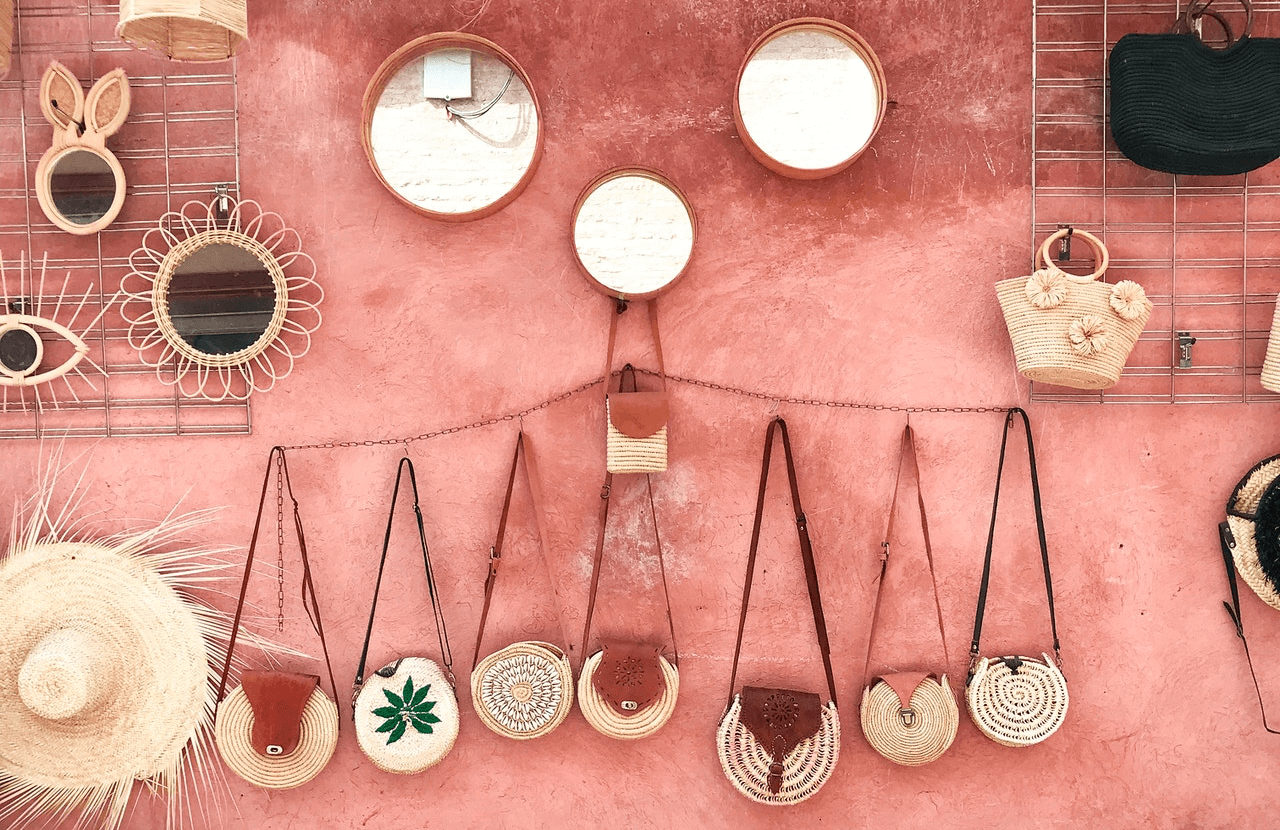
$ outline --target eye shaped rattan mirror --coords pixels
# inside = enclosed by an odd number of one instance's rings
[[[884,69],[868,43],[850,28],[834,21],[815,18],[804,18],[783,22],[765,32],[749,49],[738,76],[733,105],[736,126],[747,150],[767,168],[791,178],[814,179],[831,175],[848,167],[862,154],[880,127],[887,103]]]
[[[671,181],[657,171],[641,167],[626,167],[610,170],[593,180],[580,195],[575,206],[572,232],[575,257],[595,287],[607,295],[621,299],[642,299],[656,296],[672,285],[687,269],[696,236],[696,218],[689,201]]]
[[[496,212],[517,198],[532,178],[543,147],[543,127],[538,102],[528,76],[512,56],[490,41],[466,33],[448,32],[423,36],[398,49],[376,71],[364,95],[362,135],[364,149],[376,176],[399,201],[431,218],[456,222],[478,219]]]

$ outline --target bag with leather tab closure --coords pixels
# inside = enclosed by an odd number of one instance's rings
[[[649,314],[659,367],[661,390],[637,391],[634,367],[628,363],[621,372],[618,390],[606,393],[606,465],[608,473],[648,473],[665,471],[667,464],[667,427],[669,407],[665,381],[665,370],[657,324],[656,307],[651,300],[649,304]],[[611,323],[605,373],[606,379],[610,376],[619,314],[614,314]]]

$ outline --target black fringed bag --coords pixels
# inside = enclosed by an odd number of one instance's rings
[[[1117,146],[1125,156],[1144,168],[1183,175],[1234,175],[1256,169],[1280,157],[1280,39],[1250,37],[1254,20],[1250,0],[1240,0],[1249,16],[1241,38],[1233,41],[1231,28],[1223,16],[1207,9],[1214,0],[1191,0],[1172,32],[1163,34],[1126,34],[1116,43],[1109,58],[1110,88],[1110,128]],[[1203,17],[1212,17],[1226,31],[1226,48],[1209,47],[1196,33]]]

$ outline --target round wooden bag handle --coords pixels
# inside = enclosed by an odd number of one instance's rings
[[[1104,244],[1095,236],[1085,231],[1071,228],[1063,228],[1054,233],[1045,240],[1038,252],[1039,260],[1043,263],[1043,267],[1061,272],[1070,281],[1083,284],[1093,282],[1107,270],[1109,263],[1109,253]],[[1053,261],[1050,255],[1050,249],[1053,243],[1069,235],[1083,238],[1093,250],[1097,264],[1097,269],[1089,275],[1074,275],[1061,270]]]

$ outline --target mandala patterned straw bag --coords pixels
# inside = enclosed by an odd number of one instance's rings
[[[649,317],[657,356],[661,391],[635,391],[635,369],[629,364],[622,370],[618,391],[606,393],[607,451],[607,472],[612,473],[648,473],[665,471],[667,464],[667,424],[669,411],[665,379],[665,368],[658,327],[656,304],[652,300],[648,302]],[[606,379],[610,376],[617,332],[618,319],[625,308],[623,304],[619,311],[612,315],[605,370]],[[628,378],[632,387],[631,392],[624,389]]]
[[[585,660],[578,682],[578,704],[585,718],[591,726],[604,735],[623,740],[634,740],[649,736],[665,725],[674,711],[679,690],[678,655],[661,542],[653,500],[651,476],[645,475],[654,528],[654,535],[673,655],[671,661],[662,655],[660,646],[603,638],[601,648]],[[587,654],[604,549],[613,475],[609,473],[601,492],[601,521],[591,580],[591,586],[582,642],[582,653]]]
[[[991,522],[976,613],[966,690],[968,710],[976,726],[992,740],[1010,747],[1028,746],[1046,740],[1061,726],[1066,716],[1069,700],[1065,677],[1060,670],[1061,658],[1040,492],[1029,420],[1024,410],[1016,408],[1009,410],[1004,425]],[[1015,415],[1021,415],[1025,427],[1034,507],[1053,641],[1054,660],[1044,653],[1040,658],[1024,656],[980,657],[980,637],[989,584],[998,501],[1008,439]]]
[[[410,458],[404,457],[399,462],[367,630],[353,686],[353,716],[358,744],[367,757],[379,768],[388,772],[406,774],[420,772],[439,763],[453,748],[459,729],[459,714],[447,630],[427,546],[414,468]],[[401,657],[376,671],[366,680],[365,672],[376,609],[387,558],[401,482],[407,470],[413,498],[413,508],[443,667],[430,658],[418,656]]]
[[[913,431],[909,425],[904,430],[887,528],[880,555],[881,565],[864,669],[864,690],[860,710],[862,731],[871,747],[891,761],[906,766],[918,766],[936,760],[950,747],[956,735],[959,721],[959,710],[945,670],[947,659],[945,634],[922,492]],[[917,489],[917,499],[942,649],[942,672],[917,671],[871,674],[871,659],[887,571],[899,486],[908,452],[911,458]]]
[[[840,728],[829,645],[812,548],[801,503],[791,448],[785,422],[780,417],[772,421],[767,431],[756,513],[753,527],[730,686],[730,698],[717,730],[717,751],[726,777],[743,795],[759,803],[775,805],[795,804],[814,796],[830,777],[839,758]],[[808,592],[828,686],[829,700],[824,704],[818,694],[791,690],[746,686],[735,696],[736,678],[762,523],[767,479],[775,433],[781,433]]]
[[[524,434],[520,432],[517,441],[495,543],[491,548],[481,617],[475,645],[471,683],[473,705],[482,722],[497,734],[519,740],[536,738],[548,734],[562,723],[572,707],[574,686],[572,672],[566,651],[553,644],[539,641],[516,642],[481,659],[479,655],[502,554],[506,527],[520,458],[522,450],[535,518],[539,517],[538,477],[534,454]]]
[[[297,501],[292,490],[283,448],[272,448],[248,553],[225,663],[215,700],[215,740],[220,755],[231,770],[251,784],[268,789],[290,789],[308,782],[322,771],[333,755],[339,734],[338,705],[319,688],[319,676],[285,671],[243,671],[240,676],[241,684],[225,696],[273,466],[276,472],[278,504],[282,503],[286,488],[293,507],[293,517],[303,569],[303,597],[305,609],[320,640],[329,679],[336,698],[336,686],[326,644]],[[277,535],[283,556],[283,527],[279,525]]]
[[[1095,281],[1106,272],[1110,256],[1102,242],[1087,232],[1065,228],[1047,238],[1037,253],[1040,267],[1030,275],[997,282],[996,291],[1012,342],[1018,371],[1032,381],[1082,389],[1105,389],[1117,384],[1127,359],[1149,319],[1153,307],[1139,284],[1126,279],[1113,285]],[[1065,249],[1071,236],[1083,238],[1095,252],[1096,270],[1085,276],[1070,274],[1058,267],[1049,253],[1053,245],[1061,240]]]

